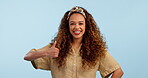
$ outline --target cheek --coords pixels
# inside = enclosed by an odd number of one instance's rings
[[[85,33],[86,28],[84,25],[82,28]]]
[[[74,27],[70,26],[69,27],[70,34],[72,32],[73,28]]]

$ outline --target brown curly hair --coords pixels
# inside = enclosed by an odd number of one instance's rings
[[[95,66],[97,62],[98,60],[99,62],[99,58],[104,56],[104,53],[107,47],[103,37],[98,27],[91,14],[87,12],[87,10],[81,7],[79,8],[82,8],[86,16],[85,20],[86,22],[86,27],[84,35],[83,33],[82,45],[80,51],[80,55],[82,58],[82,67],[84,68],[88,67],[91,68]],[[70,54],[69,52],[72,47],[70,44],[71,42],[72,44],[73,38],[71,34],[70,35],[69,26],[69,20],[67,20],[68,14],[71,11],[67,11],[61,21],[61,24],[60,24],[57,36],[53,39],[51,44],[51,46],[56,39],[57,43],[56,47],[59,48],[60,52],[59,51],[59,56],[55,59],[58,64],[59,64],[58,67],[61,67],[65,65],[66,61],[66,57]]]

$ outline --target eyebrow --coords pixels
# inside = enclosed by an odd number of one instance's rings
[[[70,23],[73,23],[75,21],[70,21]],[[78,21],[81,22],[85,22],[83,21]]]

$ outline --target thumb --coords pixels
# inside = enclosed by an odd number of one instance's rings
[[[52,46],[54,48],[55,48],[57,41],[55,41]]]

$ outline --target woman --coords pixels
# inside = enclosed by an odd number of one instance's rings
[[[24,59],[30,61],[36,69],[51,70],[52,76],[52,78],[96,78],[96,71],[100,71],[100,73],[103,78],[107,78],[108,77],[112,74],[112,78],[120,78],[123,74],[123,72],[119,65],[110,55],[107,51],[106,42],[104,41],[99,29],[96,24],[91,14],[87,12],[84,8],[76,6],[77,7],[73,7],[70,11],[67,11],[61,21],[57,36],[54,38],[50,44],[40,49],[34,49],[30,50],[30,52],[25,55]]]

